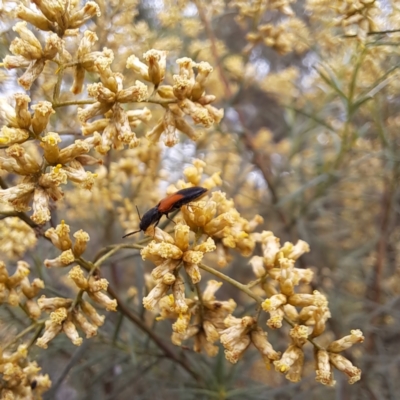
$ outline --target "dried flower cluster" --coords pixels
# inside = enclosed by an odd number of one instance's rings
[[[51,382],[48,375],[39,374],[41,369],[35,361],[31,361],[27,358],[28,350],[26,345],[20,345],[16,351],[11,353],[4,351],[0,351],[0,369],[1,373],[0,384],[0,393],[1,399],[7,400],[22,399],[26,399],[35,398],[32,396],[39,396],[50,388]]]
[[[399,294],[400,232],[396,207],[400,170],[398,156],[400,119],[396,117],[400,92],[397,41],[400,11],[395,1],[355,0],[190,1],[163,0],[150,9],[148,1],[12,0],[0,5],[5,40],[9,40],[9,53],[1,60],[0,83],[0,388],[1,399],[39,398],[51,385],[49,376],[39,374],[32,347],[44,358],[72,353],[87,337],[95,350],[86,356],[95,374],[99,373],[93,354],[112,369],[112,383],[105,390],[108,398],[123,396],[124,378],[135,367],[142,380],[146,370],[158,375],[164,360],[175,364],[195,379],[199,390],[207,389],[213,397],[230,396],[228,377],[214,392],[200,370],[195,354],[180,348],[215,357],[221,348],[230,364],[246,363],[246,378],[257,378],[274,387],[285,379],[298,383],[313,370],[316,382],[298,384],[301,391],[334,387],[339,372],[352,384],[361,379],[361,368],[366,379],[348,389],[356,397],[371,391],[370,376],[382,373],[380,349],[396,350],[383,332],[397,330],[396,315],[386,302]],[[122,242],[122,234],[139,229],[141,215],[175,191],[195,186],[209,189],[205,196],[184,206],[157,226]],[[337,340],[328,321],[339,312],[347,317],[334,321],[335,332],[351,332]],[[365,341],[373,363],[365,363],[357,344]],[[279,372],[272,378],[258,367],[260,363]],[[362,312],[372,315],[365,319],[353,316]],[[115,311],[108,318],[97,310]],[[363,329],[351,329],[366,319]]]
[[[313,274],[311,270],[294,267],[295,261],[303,254],[310,251],[308,244],[300,239],[296,245],[286,242],[281,248],[278,238],[271,232],[254,233],[248,243],[260,242],[262,246],[263,256],[253,256],[250,262],[261,286],[260,295],[268,297],[264,300],[254,293],[259,301],[259,306],[271,316],[266,323],[270,329],[281,329],[284,318],[294,327],[290,332],[290,345],[283,354],[274,350],[267,338],[267,334],[252,315],[237,319],[232,314],[237,305],[232,299],[228,301],[217,301],[214,294],[222,282],[209,281],[201,297],[185,298],[185,284],[179,270],[182,266],[193,284],[197,284],[201,281],[200,268],[210,270],[201,263],[205,253],[217,251],[215,239],[223,243],[233,241],[232,247],[241,251],[245,248],[240,240],[235,242],[232,238],[232,229],[235,225],[233,215],[238,214],[232,201],[228,202],[224,197],[223,206],[225,213],[215,215],[218,202],[221,198],[221,192],[213,192],[211,199],[183,208],[183,221],[175,226],[175,239],[157,227],[154,233],[152,228],[145,233],[155,238],[141,251],[142,259],[151,261],[156,265],[151,274],[156,284],[143,300],[144,308],[153,311],[158,304],[161,319],[174,319],[172,341],[178,345],[190,338],[194,338],[194,350],[200,352],[203,348],[209,356],[217,355],[218,349],[213,343],[218,340],[224,345],[226,358],[234,364],[240,359],[252,342],[268,366],[273,361],[276,370],[286,374],[286,378],[294,382],[301,381],[304,361],[303,346],[310,340],[316,347],[316,380],[328,386],[334,386],[332,366],[348,375],[350,384],[360,380],[361,370],[353,366],[350,361],[338,353],[363,340],[362,332],[356,329],[352,334],[330,344],[326,350],[314,343],[314,339],[323,334],[330,314],[327,298],[316,290],[312,294],[295,292],[295,287],[302,283],[310,284]],[[190,231],[195,232],[195,241],[190,244]],[[246,251],[245,255],[251,254],[254,248],[254,244]],[[241,241],[250,235],[242,231]]]

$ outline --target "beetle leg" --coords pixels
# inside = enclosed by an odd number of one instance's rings
[[[174,223],[176,226],[176,222],[174,221],[170,218],[169,219],[169,215],[167,214],[165,214],[167,219]]]

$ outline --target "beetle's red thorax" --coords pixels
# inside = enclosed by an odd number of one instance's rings
[[[175,203],[185,197],[181,194],[174,193],[161,200],[158,206],[158,211],[161,213],[168,213],[173,207]]]

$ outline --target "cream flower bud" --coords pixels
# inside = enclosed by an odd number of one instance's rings
[[[44,349],[47,349],[48,345],[48,344],[57,334],[61,332],[62,326],[59,324],[50,320],[46,320],[45,325],[45,329],[43,335],[39,338],[37,339],[36,344],[39,348],[40,347]]]
[[[88,281],[84,275],[83,270],[79,267],[81,266],[74,266],[70,271],[68,275],[70,279],[72,279],[79,289],[83,290],[87,290],[89,285]]]
[[[1,99],[0,102],[0,116],[3,125],[7,125],[8,127],[19,128],[24,128],[21,126],[19,126],[17,119],[16,112],[15,108],[8,104],[5,99]]]
[[[31,122],[31,115],[28,108],[28,104],[29,104],[31,100],[30,97],[25,94],[20,93],[16,93],[14,96],[16,102],[15,109],[16,118],[19,128],[26,129],[30,128]]]
[[[211,105],[205,105],[204,108],[208,115],[203,117],[203,112],[204,112],[199,106],[199,122],[192,116],[193,119],[195,123],[202,123],[205,127],[209,127],[210,122],[209,122],[211,119],[211,124],[216,123],[220,123],[222,119],[224,116],[224,110],[222,109],[218,109],[214,107]]]
[[[25,68],[29,66],[30,65],[30,61],[26,59],[22,56],[16,55],[18,56],[12,56],[8,55],[3,59],[4,67],[7,69],[21,68]]]
[[[19,293],[14,289],[16,288],[11,288],[10,290],[9,288],[8,298],[7,300],[10,305],[15,307],[18,306],[19,302]]]
[[[285,315],[287,315],[294,323],[298,322],[299,316],[299,314],[296,308],[293,306],[289,304],[285,304],[282,308],[283,308]]]
[[[228,316],[224,321],[225,325],[229,327],[222,331],[221,334],[220,340],[223,345],[227,351],[225,353],[228,360],[233,363],[236,363],[239,358],[243,353],[246,349],[250,343],[250,337],[246,334],[249,330],[256,322],[254,318],[247,316],[243,318],[236,318],[232,316]]]
[[[8,172],[14,173],[22,175],[24,174],[23,168],[21,168],[21,167],[16,160],[9,157],[8,158],[2,157],[0,157],[0,169],[2,169]]]
[[[198,245],[193,248],[195,250],[193,251],[198,251],[203,253],[212,252],[216,250],[216,246],[214,240],[210,237],[208,237],[207,240]]]
[[[264,267],[264,262],[262,257],[258,256],[254,256],[250,259],[249,263],[252,267],[253,271],[257,278],[260,278],[265,276],[266,275],[266,271]]]
[[[79,335],[76,328],[75,324],[70,320],[68,320],[64,322],[62,327],[64,332],[69,339],[71,340],[74,345],[79,346],[81,345],[83,340]]]
[[[185,262],[184,263],[184,267],[186,272],[189,276],[190,277],[193,284],[199,283],[201,279],[200,269],[199,268],[197,264],[193,264]]]
[[[57,267],[64,267],[69,265],[75,261],[75,258],[73,254],[71,249],[64,251],[61,255],[54,259],[53,260],[47,259],[44,261],[44,265],[48,268]]]
[[[187,57],[182,57],[184,58],[177,59],[176,62],[179,66],[180,70],[179,71],[180,76],[194,80],[194,73],[193,68],[196,64],[193,60]]]
[[[36,278],[30,283],[28,278],[24,278],[21,282],[21,289],[24,295],[29,299],[36,297],[40,290],[44,288],[44,282],[40,279]],[[0,280],[1,282],[1,277]]]
[[[278,308],[278,309],[270,311],[270,317],[268,321],[267,322],[267,326],[268,326],[272,329],[279,329],[282,327],[282,323],[284,315],[284,310],[283,312],[282,308]]]
[[[84,67],[80,65],[77,65],[74,70],[74,78],[73,83],[70,89],[71,92],[76,95],[81,93],[84,85],[85,71]]]
[[[142,108],[144,109],[127,110],[126,113],[128,117],[129,123],[130,125],[137,123],[138,121],[143,122],[147,122],[151,120],[152,116],[152,114],[150,110],[146,107]]]
[[[91,165],[102,165],[103,163],[103,161],[101,160],[86,154],[85,154],[75,158],[75,160],[79,162],[82,166]]]
[[[89,279],[89,284],[88,291],[93,292],[98,292],[102,290],[106,291],[108,287],[109,283],[105,278],[100,279],[97,277],[91,276]]]
[[[340,371],[344,373],[348,376],[349,380],[347,381],[351,384],[355,384],[354,383],[361,379],[361,370],[358,368],[352,365],[352,364],[349,360],[342,356],[343,355],[333,353],[329,353],[329,358],[331,363]]]
[[[87,89],[89,96],[94,97],[99,101],[101,102],[110,103],[114,103],[116,100],[116,94],[111,90],[106,87],[101,83],[95,83],[88,85]]]
[[[248,347],[251,341],[248,335],[245,336],[241,337],[231,349],[227,350],[225,350],[225,356],[228,361],[234,364],[238,361]]]
[[[157,89],[157,93],[161,98],[166,99],[174,99],[175,97],[174,95],[172,86],[168,85],[163,85]]]
[[[154,310],[155,307],[162,297],[165,295],[169,288],[169,285],[163,284],[165,283],[160,282],[153,288],[147,296],[143,298],[143,306],[148,310]]]
[[[85,141],[77,139],[72,145],[66,147],[60,151],[59,158],[59,163],[64,165],[65,164],[66,164],[72,160],[76,157],[80,155],[85,154],[89,152],[92,146],[91,146]]]
[[[172,290],[174,297],[174,299],[175,311],[179,313],[186,313],[188,309],[185,298],[185,287],[183,279],[178,275],[174,283],[173,284]]]
[[[361,343],[364,341],[364,337],[361,330],[351,330],[351,334],[333,342],[328,346],[327,350],[331,352],[337,353],[345,350],[349,348],[353,345],[357,343]]]
[[[187,263],[194,264],[198,264],[202,261],[203,257],[203,253],[201,251],[197,251],[187,250],[183,255],[183,261]]]
[[[49,132],[44,136],[42,137],[40,145],[44,150],[44,155],[45,159],[50,163],[48,164],[55,164],[59,163],[59,156],[60,150],[57,144],[61,142],[61,140],[60,136],[57,133],[53,132]]]
[[[305,253],[310,251],[310,249],[309,244],[302,240],[299,240],[293,247],[289,253],[288,252],[287,257],[291,259],[296,260],[302,255]]]
[[[151,236],[158,242],[166,242],[172,244],[174,244],[175,241],[174,241],[173,237],[166,232],[157,227],[151,226],[145,231],[145,235]]]
[[[75,242],[72,250],[76,258],[80,257],[86,250],[87,243],[90,239],[90,238],[87,232],[80,230],[74,233]]]
[[[178,318],[174,324],[172,326],[173,331],[176,332],[180,334],[184,334],[187,330],[190,322],[191,316],[191,314],[184,314],[180,313]]]
[[[222,286],[222,282],[219,282],[215,280],[209,280],[205,289],[202,296],[203,300],[203,302],[209,302],[215,300],[215,292]]]
[[[59,19],[63,14],[64,16],[64,8],[65,6],[64,1],[60,0],[51,1],[47,0],[35,0],[33,1],[47,19],[52,22],[55,22],[60,23]]]
[[[31,107],[34,111],[34,114],[32,120],[32,127],[35,134],[38,135],[46,128],[49,122],[51,115],[55,113],[50,102],[46,101],[41,101]]]
[[[135,80],[135,85],[123,90],[119,92],[117,97],[117,101],[121,103],[134,102],[140,102],[146,100],[148,97],[148,89],[146,85],[141,82],[137,80],[136,82]]]
[[[96,335],[97,335],[97,326],[94,325],[89,322],[82,313],[78,312],[76,312],[72,314],[73,322],[82,329],[86,336],[86,338],[90,338]]]
[[[95,182],[95,178],[97,178],[97,174],[89,171],[85,171],[82,165],[76,160],[72,160],[70,163],[70,166],[64,166],[63,169],[67,176],[70,181],[77,183],[79,183],[82,188],[87,190],[91,190]]]
[[[112,108],[113,104],[114,103],[95,102],[95,103],[91,105],[84,109],[80,108],[78,108],[78,117],[80,121],[81,122],[85,122],[90,119],[98,115],[102,115],[104,114]]]
[[[199,185],[200,183],[203,170],[203,169],[198,170],[195,166],[190,166],[186,168],[185,168],[183,172],[183,173],[188,181],[194,185]]]
[[[28,276],[30,272],[29,267],[29,266],[26,262],[20,261],[19,261],[17,265],[17,268],[14,274],[8,277],[7,281],[7,285],[9,288],[13,288],[20,284],[24,279],[24,278]]]
[[[303,356],[304,357],[302,350],[298,347],[294,345],[290,345],[287,349],[283,354],[281,359],[276,361],[274,361],[275,369],[277,371],[283,373],[287,373],[292,365],[294,364],[296,360]]]
[[[55,165],[57,166],[51,168],[51,173],[42,174],[39,179],[39,185],[43,188],[47,189],[47,192],[52,199],[56,201],[62,198],[63,194],[61,191],[56,192],[57,187],[61,184],[67,184],[67,175],[65,171],[60,164]]]
[[[157,88],[165,76],[166,62],[167,51],[161,51],[152,49],[143,54],[143,59],[147,62],[148,66],[148,71],[149,79],[155,86]]]
[[[211,103],[215,101],[216,100],[216,96],[212,95],[202,95],[201,97],[196,100],[199,104],[203,105],[203,106]],[[192,92],[193,94],[193,91]]]
[[[51,219],[51,216],[49,208],[49,197],[46,192],[46,191],[39,187],[34,190],[33,207],[34,214],[30,217],[36,224],[41,225],[45,223]]]
[[[326,307],[328,303],[326,297],[320,293],[316,290],[311,294],[295,294],[289,297],[287,302],[295,306],[302,307],[311,306],[309,305],[314,305],[318,307]]]
[[[3,126],[0,131],[0,145],[10,145],[16,143],[22,143],[26,141],[29,137],[29,133],[27,130],[18,128],[10,128],[6,126]]]
[[[287,374],[286,375],[286,379],[287,379],[292,382],[298,382],[300,381],[304,363],[304,354],[305,353],[301,352],[296,360],[291,366]]]
[[[49,31],[53,29],[52,24],[41,14],[35,12],[22,4],[18,4],[16,11],[16,16],[21,19],[31,24],[37,28],[43,31]]]
[[[283,294],[272,295],[269,299],[267,299],[262,303],[262,307],[264,311],[272,311],[287,303],[287,297]]]
[[[78,60],[82,62],[82,57],[89,53],[91,50],[93,46],[98,39],[96,33],[89,30],[85,30],[83,37],[80,42],[78,47],[77,56]]]
[[[137,56],[133,55],[132,55],[127,59],[126,68],[132,69],[133,71],[141,76],[141,78],[147,81],[151,81],[148,71],[148,66],[142,62],[141,62]]]
[[[328,386],[335,386],[336,382],[333,379],[333,374],[331,366],[329,359],[329,353],[325,350],[318,350],[316,353],[316,381]]]
[[[6,150],[6,154],[11,157],[15,159],[18,165],[18,173],[22,175],[26,175],[35,174],[40,171],[40,166],[33,157],[26,153],[23,147],[18,144],[13,144]]]
[[[32,198],[35,185],[32,183],[23,183],[18,185],[17,185],[4,190],[0,189],[0,202],[7,202],[14,207],[15,211],[30,211],[29,203]]]
[[[179,103],[179,107],[186,113],[189,114],[190,109],[194,114],[195,107],[191,105],[192,103],[186,98],[190,95],[193,85],[193,81],[185,77],[177,75],[173,75],[173,82],[174,80],[173,91],[174,96],[179,100],[187,100],[191,103],[185,102]]]
[[[326,328],[326,322],[328,318],[328,314],[330,317],[329,309],[328,309],[324,307],[323,308],[317,307],[313,313],[314,325],[311,335],[312,338],[320,336],[325,330]],[[306,325],[310,325],[310,320],[306,321]]]
[[[37,79],[42,72],[44,68],[45,64],[45,59],[39,59],[35,61],[30,63],[24,74],[17,80],[20,85],[26,90],[29,90],[34,81]]]
[[[64,43],[62,39],[56,34],[55,33],[51,33],[47,35],[45,45],[43,51],[43,56],[44,60],[48,60],[52,59],[56,56],[58,52],[61,52],[60,59],[61,57],[61,60],[65,53]],[[66,61],[72,61],[71,58],[66,58],[65,62]]]
[[[200,328],[197,326],[189,326],[187,330],[186,330],[182,333],[174,332],[171,337],[171,340],[174,345],[181,346],[183,341],[184,341],[192,337],[198,333]]]
[[[102,316],[98,314],[96,310],[89,302],[82,300],[81,299],[80,306],[82,310],[90,319],[95,325],[99,327],[103,325],[105,320],[105,316]]]
[[[196,77],[196,81],[193,87],[191,94],[191,98],[193,101],[197,101],[202,95],[204,92],[204,85],[206,80],[208,76],[212,71],[213,69],[209,63],[205,62],[201,62],[195,66],[198,68],[198,73]]]
[[[303,325],[295,325],[290,331],[290,335],[293,340],[294,344],[299,347],[301,347],[307,342],[309,330],[307,326]]]
[[[28,312],[29,316],[33,319],[37,319],[39,318],[41,314],[41,310],[36,301],[31,299],[28,299],[25,304],[25,306]]]
[[[178,266],[180,264],[181,260],[175,260],[167,259],[162,262],[162,263],[152,270],[151,274],[154,280],[158,280],[163,278],[164,275],[168,273],[172,273]]]
[[[153,144],[158,142],[161,136],[161,135],[164,131],[165,130],[164,121],[163,119],[160,119],[156,125],[149,131],[146,134],[146,138]],[[1,141],[1,137],[0,139]]]
[[[11,52],[16,55],[20,55],[29,60],[34,60],[38,59],[42,57],[42,49],[41,45],[39,41],[35,36],[27,27],[27,23],[25,22],[18,22],[13,28],[13,30],[20,34],[20,38],[16,38],[11,42],[10,49]]]
[[[256,330],[251,331],[250,336],[252,342],[257,349],[262,355],[265,362],[269,365],[270,361],[279,360],[281,352],[276,352],[273,348],[271,344],[268,340],[267,333],[263,331],[259,326]]]
[[[53,311],[59,308],[69,308],[72,304],[72,299],[62,298],[61,297],[47,298],[43,295],[38,300],[38,304],[41,310],[44,311]]]
[[[267,269],[271,268],[275,265],[276,257],[280,249],[280,240],[274,236],[272,232],[263,232],[264,236],[262,240],[263,255],[265,263]]]
[[[206,336],[206,340],[211,343],[213,343],[218,340],[220,336],[215,326],[209,321],[208,320],[204,320],[202,325]]]
[[[213,236],[221,231],[226,227],[232,226],[234,223],[234,221],[231,214],[227,212],[219,215],[204,226],[204,230],[209,236]]]
[[[147,255],[158,255],[163,258],[180,259],[182,258],[183,252],[176,246],[172,244],[168,243],[156,243],[155,241],[151,241],[145,248],[141,250],[141,254],[144,261],[147,257]]]
[[[105,293],[98,291],[96,292],[87,292],[90,298],[95,302],[102,306],[108,311],[116,311],[117,307],[117,300],[113,300],[108,297]]]
[[[53,244],[55,246],[59,249],[63,251],[71,249],[72,245],[72,242],[69,235],[70,229],[63,219],[60,224],[55,228],[57,229],[52,228],[48,229],[45,233],[45,237],[49,238]]]
[[[312,281],[313,277],[314,274],[312,270],[308,268],[306,269],[294,268],[294,271],[297,276],[299,282],[308,284],[309,283]]]
[[[100,17],[101,15],[100,8],[98,4],[93,1],[88,1],[84,6],[84,7],[77,11],[73,12],[69,19],[68,24],[69,28],[77,28],[84,24],[88,20],[95,16]]]
[[[175,231],[175,243],[177,247],[179,247],[184,253],[189,247],[189,234],[190,230],[189,226],[179,223],[177,224],[176,224],[174,229]]]
[[[68,312],[66,308],[62,307],[57,309],[50,314],[50,319],[51,321],[60,325],[65,321],[68,316]]]

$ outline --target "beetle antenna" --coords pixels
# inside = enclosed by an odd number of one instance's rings
[[[140,222],[142,220],[140,214],[139,210],[136,204],[136,207],[139,218]]]
[[[122,238],[125,238],[136,233],[140,232],[141,231],[139,228],[139,230],[132,232],[129,233],[123,236]]]

